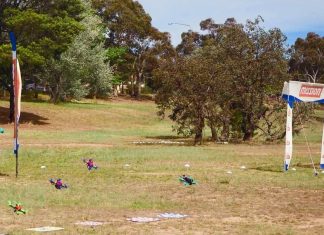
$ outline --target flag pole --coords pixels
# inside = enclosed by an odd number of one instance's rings
[[[14,153],[16,157],[16,178],[18,177],[18,173],[19,173],[18,169],[19,165],[18,158],[18,151],[19,147],[18,136],[18,130],[20,114],[20,110],[21,88],[21,77],[19,63],[17,56],[16,41],[15,37],[13,32],[10,32],[9,34],[12,47],[12,81],[14,96]]]
[[[18,158],[18,153],[17,140],[16,141],[16,151],[15,149],[16,157],[16,179],[18,176],[18,169],[19,165]]]

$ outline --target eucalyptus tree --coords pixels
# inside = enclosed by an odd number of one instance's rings
[[[104,33],[101,19],[95,15],[89,4],[85,0],[84,4],[86,9],[81,22],[83,31],[76,36],[73,42],[66,51],[61,54],[60,60],[52,61],[53,65],[48,67],[46,75],[51,94],[51,98],[53,102],[62,101],[72,99],[79,99],[87,95],[95,98],[99,96],[104,97],[108,96],[111,90],[112,76],[112,70],[107,60],[106,53],[104,46]]]
[[[305,39],[298,38],[292,48],[291,58],[289,62],[290,67],[290,71],[293,75],[296,80],[298,80],[316,83],[317,82],[324,82],[324,37],[320,37],[318,34],[312,33],[308,33]]]
[[[161,44],[163,40],[169,40],[166,36],[151,25],[151,17],[145,11],[142,6],[138,1],[126,0],[93,0],[93,5],[97,12],[102,18],[106,26],[106,47],[118,47],[127,48],[128,52],[124,57],[127,62],[117,68],[122,69],[121,73],[127,74],[129,82],[131,83],[131,95],[138,97],[141,91],[141,85],[144,81],[145,77],[145,73],[152,65],[148,59],[152,54],[156,45]]]
[[[202,35],[198,46],[187,54],[180,50],[179,54],[166,62],[162,63],[156,74],[159,79],[160,86],[156,101],[162,115],[169,109],[171,110],[170,118],[176,122],[176,129],[178,133],[195,134],[195,143],[201,142],[202,131],[206,123],[210,126],[215,140],[219,131],[223,140],[231,138],[251,140],[259,126],[260,119],[265,116],[272,101],[271,97],[275,97],[280,93],[284,79],[288,79],[287,70],[286,49],[284,45],[285,38],[279,29],[264,30],[259,24],[262,18],[258,18],[254,21],[248,21],[245,26],[236,23],[234,19],[229,19],[223,24],[215,24],[211,19],[202,22],[203,28],[208,29],[209,33]]]
[[[10,63],[7,62],[10,57],[10,50],[8,32],[13,31],[16,35],[18,47],[18,54],[21,64],[23,78],[27,78],[39,83],[44,69],[50,60],[58,60],[60,56],[68,47],[73,42],[74,38],[82,29],[79,22],[81,18],[80,16],[84,9],[80,0],[57,0],[48,2],[37,0],[8,0],[0,2],[0,49],[3,53],[0,56],[0,67],[3,86],[8,90],[11,95],[10,110],[10,120],[13,121],[13,95],[10,74]]]

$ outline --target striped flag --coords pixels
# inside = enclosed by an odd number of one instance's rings
[[[20,69],[18,58],[17,59],[16,40],[14,35],[11,31],[10,34],[10,38],[12,46],[12,70],[14,97],[14,153],[16,154],[18,150],[19,146],[18,137],[18,130],[20,114],[21,100],[21,95],[22,85]]]

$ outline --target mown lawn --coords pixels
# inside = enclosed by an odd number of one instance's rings
[[[59,226],[65,229],[57,234],[321,234],[324,228],[324,173],[314,178],[307,152],[307,147],[300,135],[297,137],[292,166],[296,171],[282,172],[284,145],[240,144],[219,145],[206,142],[203,146],[193,147],[189,139],[175,138],[170,121],[157,118],[154,103],[146,101],[119,100],[107,102],[53,105],[45,103],[22,102],[22,123],[20,129],[20,173],[18,179],[15,178],[15,160],[12,151],[12,126],[7,124],[5,120],[6,102],[0,102],[1,125],[6,131],[0,138],[0,233],[15,234],[32,234],[24,229],[41,226]],[[317,167],[319,163],[322,123],[314,121],[307,125],[306,133],[311,143],[312,154]],[[188,214],[188,218],[163,220],[146,224],[136,224],[126,220],[132,217],[153,217],[166,212]],[[16,216],[7,205],[7,200],[19,200],[29,210],[27,215]],[[69,185],[69,189],[60,191],[52,187],[47,180],[52,177],[60,177]],[[178,183],[178,177],[183,174],[189,174],[198,181],[198,185],[186,187]],[[98,171],[88,172],[81,159],[92,157],[99,166]],[[107,222],[103,225],[94,228],[75,225],[75,222],[88,220]],[[185,144],[157,144],[161,140],[185,142]],[[132,143],[137,141],[154,142],[155,144],[141,145]],[[191,164],[189,170],[183,166],[187,163]],[[241,166],[247,167],[242,171]]]

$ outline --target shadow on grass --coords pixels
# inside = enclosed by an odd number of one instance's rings
[[[21,101],[28,103],[49,103],[49,101],[40,99],[32,98],[25,98]]]
[[[164,136],[145,136],[146,139],[150,140],[154,140],[152,143],[151,141],[145,142],[140,143],[142,144],[161,144],[170,146],[171,145],[189,146],[193,146],[193,143],[192,138],[180,136],[170,135],[166,135]]]
[[[296,165],[297,167],[306,168],[313,168],[313,165],[310,163],[307,164],[303,163],[297,163]],[[320,163],[314,163],[315,167],[316,166],[320,165]]]
[[[260,171],[273,172],[282,173],[283,171],[282,167],[278,167],[276,164],[276,166],[272,165],[263,165],[265,166],[260,166],[252,168],[249,169],[252,169]]]
[[[0,172],[0,177],[8,177],[9,175],[8,174],[4,174]]]
[[[227,179],[222,179],[224,180],[220,180],[219,183],[222,184],[230,184],[230,181]]]
[[[25,102],[40,103],[49,103],[49,100],[48,99],[36,98],[35,97],[24,94],[22,94],[22,100],[20,101]],[[9,103],[10,100],[9,97],[4,97],[2,96],[0,97],[2,101],[7,101]]]
[[[313,116],[313,119],[318,122],[323,123],[324,119],[324,117],[317,116]]]
[[[26,112],[21,112],[20,118],[19,122],[22,124],[27,123],[31,123],[35,125],[46,125],[50,123],[46,122],[49,119],[32,113]],[[9,114],[9,108],[1,107],[0,108],[0,124],[8,124],[9,120],[8,116]]]
[[[147,136],[144,138],[155,139],[167,140],[174,139],[186,139],[188,138],[181,136],[167,135],[165,136]]]
[[[49,99],[48,95],[47,95],[43,93],[38,93],[38,97],[36,98],[33,93],[27,92],[29,93],[24,93],[22,96],[22,101],[24,102],[41,103],[49,103]]]

